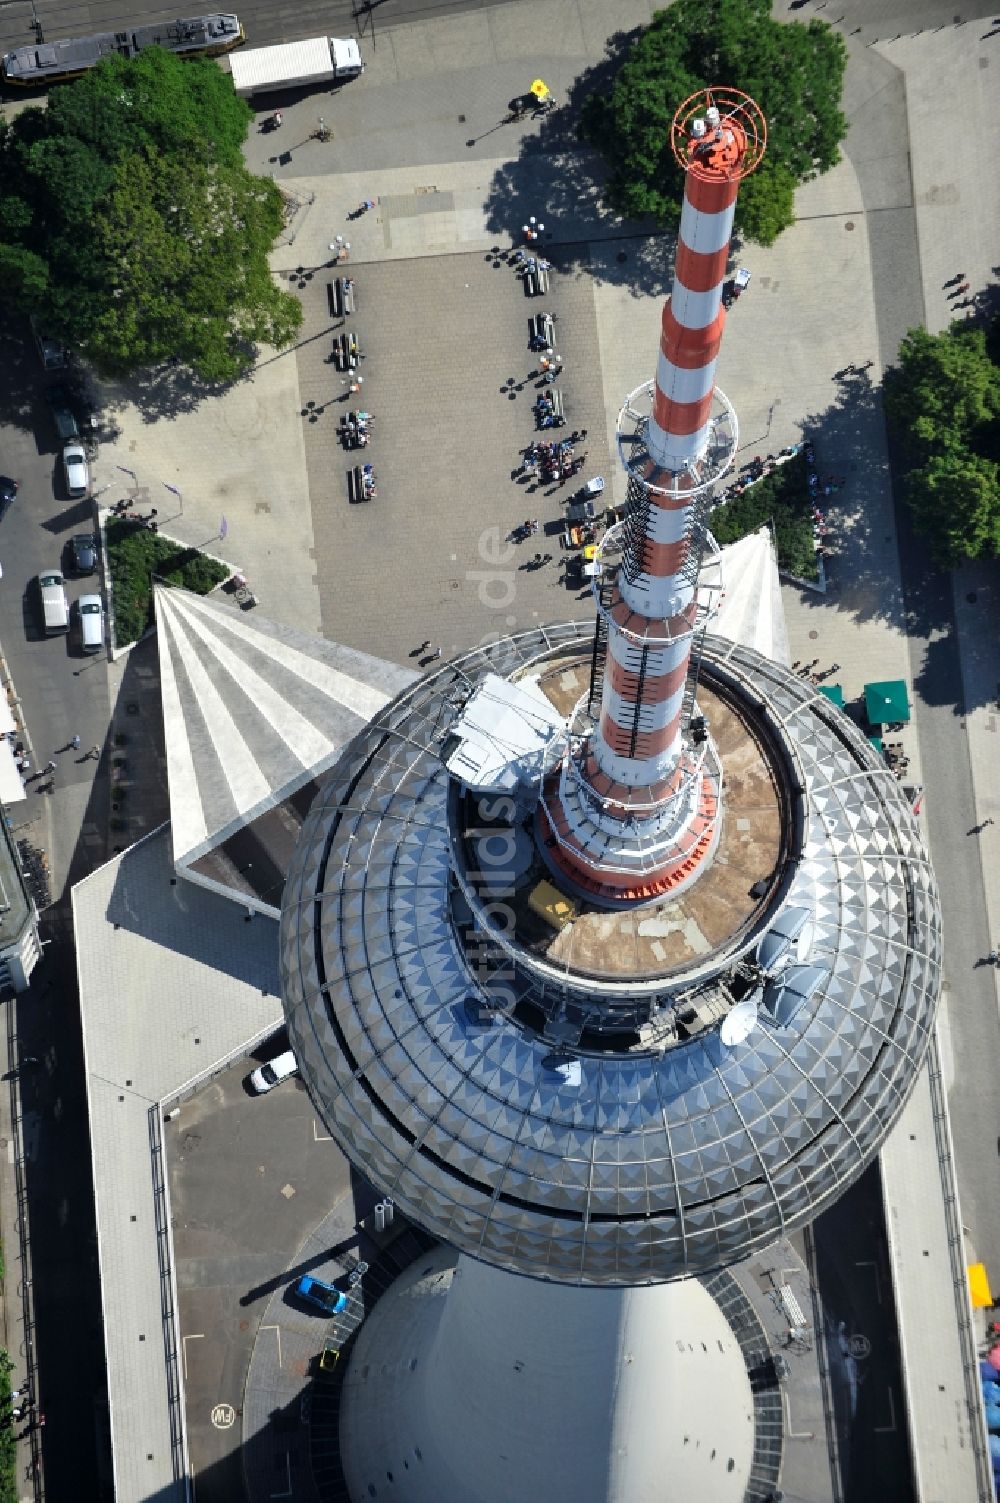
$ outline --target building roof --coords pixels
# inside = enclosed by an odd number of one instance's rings
[[[188,1494],[178,1475],[180,1432],[171,1395],[176,1392],[165,1353],[164,1292],[171,1274],[160,1258],[168,1231],[161,1219],[166,1202],[158,1194],[154,1144],[159,1103],[275,1029],[282,1021],[276,974],[277,924],[265,916],[246,922],[243,910],[217,895],[173,878],[169,827],[162,828],[73,887],[72,897],[94,1180],[116,1496],[120,1503],[181,1502]]]
[[[764,735],[781,740],[798,791],[796,849],[780,902],[811,911],[808,962],[824,969],[822,982],[804,988],[785,1027],[766,1012],[744,1042],[727,1049],[715,1025],[663,1047],[553,1049],[531,1019],[543,1017],[557,979],[540,1000],[534,957],[499,956],[508,969],[502,989],[491,970],[502,947],[481,936],[454,895],[450,780],[439,753],[469,688],[485,674],[590,651],[588,622],[539,630],[469,654],[410,690],[358,740],[348,766],[324,779],[288,876],[281,932],[283,985],[290,1035],[308,1087],[331,1132],[368,1179],[433,1234],[502,1268],[569,1282],[604,1284],[652,1282],[724,1265],[816,1217],[872,1160],[913,1086],[932,1028],[940,980],[940,917],[934,880],[916,823],[898,784],[848,719],[790,671],[745,648],[709,637],[702,663],[754,706]],[[663,1005],[674,1013],[683,978],[664,981]],[[581,1060],[578,1084],[556,1068],[568,1052]]]
[[[19,946],[26,928],[36,923],[36,911],[28,892],[10,824],[6,818],[2,818],[2,837],[0,841],[0,953]]]
[[[413,671],[309,635],[226,604],[219,595],[204,597],[157,583],[155,598],[174,858],[179,872],[257,907],[277,912],[282,877],[314,791],[314,778],[333,763],[349,740],[394,696],[417,678]]]

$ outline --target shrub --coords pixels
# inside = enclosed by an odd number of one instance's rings
[[[106,527],[106,544],[114,611],[116,644],[120,646],[138,640],[153,623],[152,576],[204,596],[232,572],[224,565],[192,548],[171,541],[143,526],[122,518],[111,518]]]

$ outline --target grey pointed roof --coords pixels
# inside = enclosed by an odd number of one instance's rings
[[[256,906],[277,911],[284,872],[315,789],[315,779],[335,762],[345,746],[390,699],[417,679],[413,671],[240,610],[218,598],[156,584],[155,598],[174,859],[178,871],[215,888],[232,891]]]
[[[764,527],[721,549],[719,556],[723,571],[724,595],[712,629],[716,634],[786,666],[791,662],[777,564],[770,529]]]

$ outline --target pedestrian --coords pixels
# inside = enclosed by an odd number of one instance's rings
[[[438,647],[435,652],[430,655],[432,660],[439,660],[442,656],[442,648]]]
[[[75,734],[70,741],[70,746],[75,750],[79,750],[81,743],[81,739],[79,734]]]
[[[100,748],[96,745],[90,749],[87,755],[89,759],[93,758],[96,762],[100,760]]]
[[[423,653],[430,647],[431,643],[431,639],[427,639],[422,643],[417,651]]]
[[[982,822],[982,827],[991,826],[995,823],[993,816],[985,818]]]
[[[963,295],[963,296],[970,291],[970,284],[968,281],[964,281],[958,286],[957,290],[958,294]]]
[[[837,662],[834,662],[830,668],[830,674],[834,673],[840,670],[841,665]]]
[[[275,129],[281,126],[283,122],[283,117],[282,112],[276,110],[273,117]]]
[[[56,762],[50,759],[46,764],[43,772],[50,773],[56,771]]]

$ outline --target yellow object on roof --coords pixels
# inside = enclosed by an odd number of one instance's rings
[[[528,900],[530,909],[556,930],[560,930],[575,919],[579,912],[574,902],[561,893],[553,884],[543,880],[532,891]]]
[[[986,1266],[982,1263],[976,1263],[968,1266],[968,1276],[971,1299],[973,1307],[979,1309],[990,1307],[993,1303],[993,1297],[991,1291]]]
[[[531,85],[531,92],[540,100],[545,98],[550,92],[548,86],[540,79],[535,79]]]

